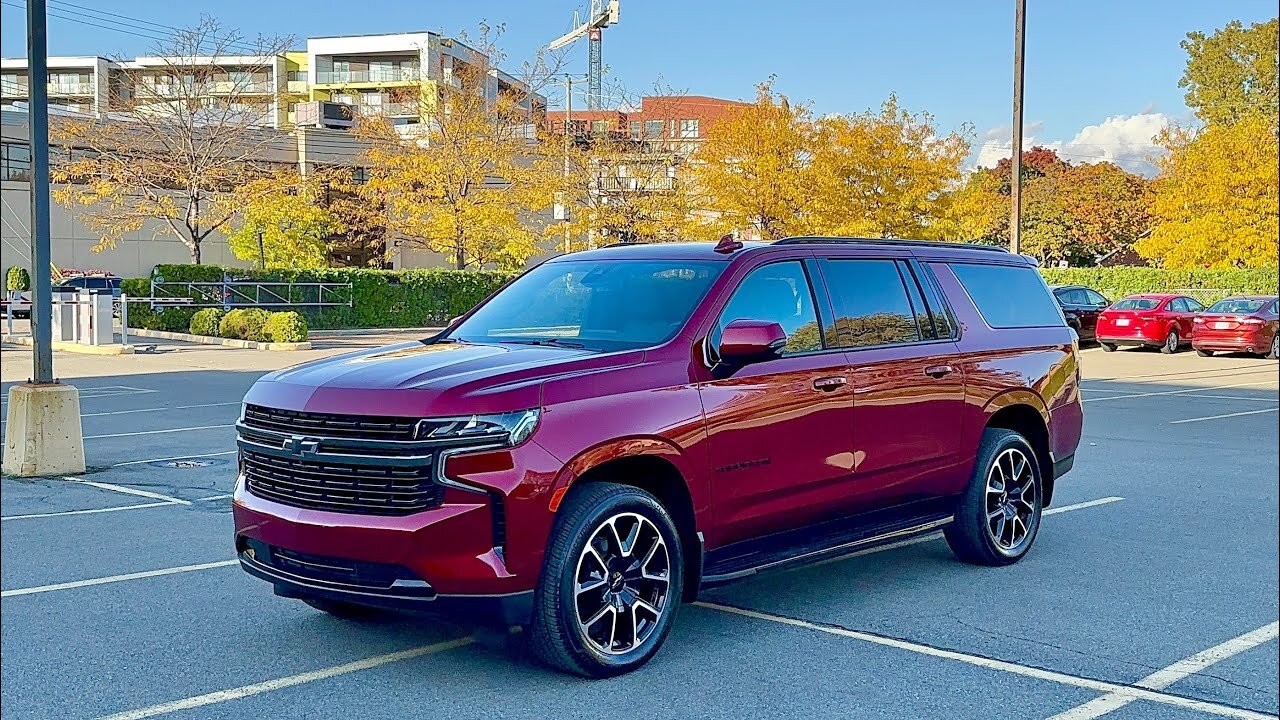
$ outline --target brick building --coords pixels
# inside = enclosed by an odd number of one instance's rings
[[[570,115],[570,130],[573,135],[583,138],[606,135],[641,140],[661,142],[664,146],[688,154],[705,138],[709,127],[722,118],[745,107],[746,103],[704,96],[680,95],[676,96],[643,96],[639,110],[574,110]],[[563,134],[566,114],[562,111],[548,110],[546,117],[549,131],[554,134]]]

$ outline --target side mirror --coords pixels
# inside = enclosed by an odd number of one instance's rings
[[[731,322],[723,329],[717,351],[722,361],[732,364],[740,365],[772,359],[778,357],[786,343],[786,333],[777,322],[739,319]]]

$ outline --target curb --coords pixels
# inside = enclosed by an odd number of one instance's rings
[[[61,341],[52,341],[52,350],[94,355],[118,355],[134,353],[134,346],[117,344],[103,345],[90,345]],[[34,342],[30,336],[20,335],[6,335],[0,337],[3,342],[27,346],[33,346]]]
[[[381,328],[336,329],[332,330],[316,330],[309,333],[310,338],[353,336],[388,334],[399,334],[420,333],[433,334],[442,330],[443,326],[438,327]]]
[[[311,342],[283,343],[261,342],[227,338],[221,338],[183,333],[135,328],[129,328],[129,334],[133,336],[175,340],[197,344],[212,345],[219,345],[238,348],[277,352],[307,350],[312,348]]]

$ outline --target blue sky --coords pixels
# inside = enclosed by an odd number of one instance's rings
[[[908,109],[932,112],[943,131],[973,125],[976,157],[992,162],[1007,141],[1011,101],[1013,0],[949,0],[759,2],[623,0],[620,24],[605,31],[604,56],[614,82],[638,94],[659,80],[687,93],[749,99],[756,83],[776,74],[778,89],[795,100],[811,101],[816,112],[856,112],[877,106],[893,92]],[[1151,132],[1170,120],[1184,120],[1188,113],[1177,85],[1186,58],[1178,43],[1191,30],[1211,31],[1232,19],[1263,21],[1277,14],[1273,0],[1133,0],[1030,0],[1028,13],[1026,118],[1028,135],[1038,142],[1054,143],[1077,161],[1108,158],[1139,166]],[[205,12],[244,32],[297,37],[413,30],[474,31],[481,20],[507,27],[500,43],[513,65],[568,28],[574,6],[585,7],[585,0],[505,0],[443,3],[418,0],[379,0],[374,3],[292,3],[246,0],[177,3],[153,0],[49,0],[56,15],[83,5],[167,25],[186,26]],[[150,49],[150,40],[54,17],[49,21],[52,54],[137,55]],[[6,57],[26,54],[22,0],[4,0],[1,51]],[[575,70],[586,71],[586,47],[574,49]]]

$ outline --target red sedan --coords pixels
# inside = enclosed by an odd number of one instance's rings
[[[1236,296],[1219,301],[1194,318],[1195,333],[1193,337],[1193,346],[1200,356],[1210,356],[1215,351],[1229,351],[1265,354],[1273,360],[1280,356],[1280,321],[1277,309],[1280,300],[1275,296]]]
[[[1158,347],[1166,354],[1176,353],[1192,339],[1195,314],[1204,309],[1203,305],[1190,297],[1174,294],[1137,294],[1117,301],[1099,315],[1096,330],[1098,340],[1104,351],[1111,352],[1123,345]]]

